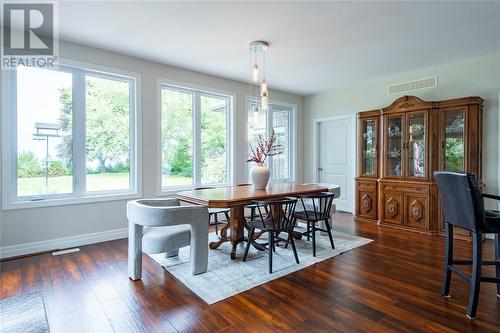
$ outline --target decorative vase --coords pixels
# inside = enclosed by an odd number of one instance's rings
[[[259,163],[253,167],[250,172],[251,179],[253,187],[257,190],[261,190],[265,189],[268,183],[270,176],[270,172],[269,168],[264,165],[263,163]]]

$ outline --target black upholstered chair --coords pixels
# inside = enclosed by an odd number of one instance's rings
[[[247,244],[243,258],[243,262],[246,261],[251,244],[260,250],[267,250],[269,255],[269,273],[272,273],[272,255],[276,250],[276,244],[280,242],[284,242],[291,245],[297,265],[299,263],[299,259],[292,234],[295,223],[294,215],[297,199],[293,198],[288,198],[284,199],[279,199],[263,201],[253,201],[257,206],[258,218],[248,221],[250,227]],[[260,230],[268,235],[268,243],[258,243],[253,238],[256,229]],[[287,238],[281,238],[279,233],[287,233]],[[266,211],[270,213],[265,214]]]
[[[218,234],[218,226],[221,225],[226,224],[229,220],[229,215],[230,209],[228,208],[208,208],[209,215],[209,219],[208,222],[209,226],[215,226],[216,234]],[[224,222],[219,220],[219,214],[223,214],[225,218]],[[209,189],[211,188],[205,187],[194,188],[197,190]],[[213,223],[212,221],[213,218]]]
[[[301,234],[306,236],[308,241],[312,238],[313,256],[316,257],[316,231],[322,231],[328,234],[332,248],[335,249],[335,248],[330,225],[329,220],[332,214],[332,205],[335,194],[333,193],[326,192],[314,194],[298,196],[304,210],[295,212],[294,217],[296,219],[305,221],[307,225],[307,230]],[[321,228],[316,225],[321,222],[324,222],[326,229]]]
[[[450,284],[452,271],[471,284],[469,296],[467,315],[470,319],[475,319],[481,282],[497,283],[497,297],[500,293],[500,212],[494,211],[485,211],[480,189],[477,179],[473,174],[441,171],[434,172],[444,213],[446,229],[446,252],[442,293],[445,297],[449,297]],[[473,260],[454,260],[453,255],[453,226],[455,226],[472,231],[473,245]],[[489,233],[495,234],[495,260],[482,260],[482,247],[483,239],[482,235]],[[496,269],[496,277],[482,277],[482,265],[494,265]],[[472,265],[472,275],[467,275],[455,265]]]

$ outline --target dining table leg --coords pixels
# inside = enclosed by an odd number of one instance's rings
[[[244,214],[244,206],[237,206],[231,208],[230,214],[230,218],[229,222],[231,235],[230,234],[232,244],[231,259],[236,259],[236,249],[238,244],[244,241],[244,229],[246,221]]]
[[[244,207],[242,206],[231,207],[230,213],[229,220],[227,224],[221,231],[221,235],[218,241],[209,243],[210,249],[217,249],[221,245],[226,242],[231,242],[232,246],[231,255],[231,259],[236,259],[236,249],[238,244],[244,241],[244,229],[246,220],[244,214]],[[227,235],[227,230],[231,231],[228,237]]]

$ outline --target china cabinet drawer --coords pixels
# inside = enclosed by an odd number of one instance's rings
[[[429,192],[429,186],[427,185],[387,185],[383,184],[383,190],[386,191],[393,191],[410,192],[422,194],[428,194]]]
[[[359,191],[376,191],[376,187],[377,183],[375,182],[369,182],[357,181],[357,187]]]

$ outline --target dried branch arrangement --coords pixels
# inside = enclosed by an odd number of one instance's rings
[[[276,136],[274,130],[273,130],[268,140],[267,140],[261,135],[258,136],[257,141],[255,145],[250,144],[250,154],[249,159],[245,162],[254,162],[258,164],[263,164],[268,157],[275,156],[283,153],[283,149],[282,145],[278,144]]]

